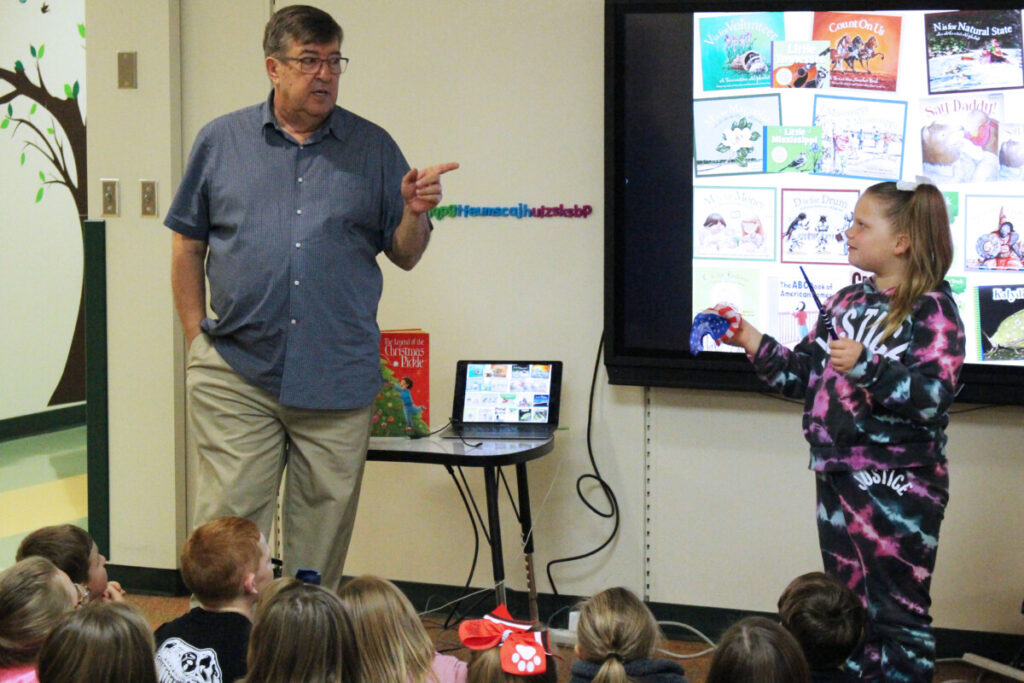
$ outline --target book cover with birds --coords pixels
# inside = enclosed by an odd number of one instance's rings
[[[786,263],[848,264],[848,247],[845,236],[846,232],[852,224],[854,208],[860,195],[859,190],[835,190],[792,188],[782,188],[780,207],[781,226],[781,262]]]
[[[828,41],[830,45],[829,62],[831,87],[894,92],[897,88],[901,26],[901,17],[882,14],[825,11],[813,13],[812,39]]]
[[[703,89],[709,91],[771,86],[770,62],[772,41],[785,40],[785,23],[783,12],[762,12],[733,15],[702,17],[698,19]]]
[[[822,129],[818,126],[785,126],[766,126],[764,136],[764,172],[769,173],[784,173],[820,171],[822,160]]]
[[[771,59],[772,71],[772,88],[824,88],[829,86],[829,66],[830,46],[828,41],[820,40],[808,41],[773,41]]]
[[[425,435],[429,433],[429,334],[421,329],[381,330],[380,343],[380,360],[382,384],[374,403],[371,430],[371,436],[396,436]]]

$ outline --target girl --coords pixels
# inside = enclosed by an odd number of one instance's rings
[[[558,679],[557,667],[548,640],[546,631],[536,630],[533,622],[514,620],[503,603],[481,619],[464,620],[459,626],[459,637],[464,646],[472,651],[468,672],[468,683],[556,683]]]
[[[45,639],[64,614],[76,608],[78,593],[67,575],[46,558],[32,557],[19,562],[0,573],[0,683],[33,683],[37,682],[36,667],[37,657]]]
[[[763,617],[748,617],[737,622],[725,631],[717,646],[710,665],[706,683],[811,683],[811,678],[807,662],[795,638],[778,623]]]
[[[18,548],[16,556],[18,560],[33,556],[45,557],[67,574],[89,601],[120,601],[124,599],[125,592],[117,581],[109,581],[105,567],[106,559],[99,551],[97,546],[88,532],[70,523],[40,528],[24,538]]]
[[[948,497],[945,429],[964,357],[964,328],[944,276],[952,262],[952,241],[944,198],[935,186],[923,183],[905,191],[889,181],[868,187],[856,205],[853,225],[847,230],[850,264],[875,275],[839,291],[825,304],[840,338],[830,340],[825,314],[819,317],[816,332],[790,350],[744,321],[729,343],[746,349],[759,376],[774,388],[789,396],[805,397],[804,433],[811,446],[810,468],[816,473],[819,540],[826,571],[842,579],[861,599],[869,613],[869,632],[863,647],[847,665],[865,677],[899,681],[931,681],[934,669],[935,643],[928,614],[930,585],[940,527]]]
[[[581,606],[577,632],[578,641],[576,651],[579,658],[572,666],[572,683],[625,683],[634,681],[646,683],[686,683],[685,672],[675,661],[653,658],[661,636],[657,622],[647,607],[635,594],[624,588],[619,587],[606,590],[592,597]]]
[[[406,596],[391,582],[379,577],[366,575],[352,579],[342,589],[339,594],[348,609],[353,624],[363,678],[381,683],[465,683],[467,676],[467,664],[454,657],[438,654],[419,616]]]
[[[247,657],[248,674],[242,681],[249,683],[287,683],[293,681],[312,683],[357,683],[360,679],[358,655],[350,618],[340,599],[331,591],[318,585],[308,584],[293,578],[283,578],[275,581],[261,593],[256,606]]]
[[[52,631],[41,650],[39,660],[39,683],[76,683],[82,681],[93,683],[157,683],[157,676],[154,657],[154,640],[148,624],[137,608],[125,602],[115,603],[94,603],[74,612]]]

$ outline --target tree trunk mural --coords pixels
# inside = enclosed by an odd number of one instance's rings
[[[87,217],[87,199],[86,126],[78,101],[80,85],[78,81],[63,84],[63,92],[53,93],[45,83],[40,63],[45,53],[45,45],[29,45],[34,68],[32,77],[21,60],[16,61],[12,70],[0,67],[0,84],[7,84],[11,89],[0,93],[0,106],[4,117],[0,121],[0,129],[6,129],[23,141],[20,163],[24,167],[27,160],[42,157],[46,170],[39,170],[40,184],[35,201],[42,202],[47,187],[52,185],[63,186],[70,192],[78,212],[80,228]],[[77,318],[63,372],[49,400],[49,406],[85,400],[84,282],[80,292]],[[78,24],[80,37],[85,37],[85,26]]]

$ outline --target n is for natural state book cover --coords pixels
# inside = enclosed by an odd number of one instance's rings
[[[1022,59],[1022,34],[1021,13],[1019,9],[1006,10],[972,10],[926,14],[924,19],[928,76],[928,90],[930,94],[1024,87],[1024,63]]]
[[[869,13],[815,12],[813,21],[812,36],[814,40],[827,40],[830,45],[830,83],[832,87],[885,91],[896,91],[899,68],[899,55],[901,28],[901,17]]]
[[[772,41],[785,40],[785,24],[782,12],[762,12],[722,16],[703,17],[699,19],[702,79],[703,89],[709,91],[771,86],[770,62]]]
[[[374,402],[371,430],[371,436],[396,436],[425,435],[429,433],[429,334],[421,329],[382,330],[380,345],[380,363],[383,382]]]

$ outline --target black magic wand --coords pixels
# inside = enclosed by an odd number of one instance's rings
[[[835,330],[830,316],[821,303],[810,280],[803,267],[801,265],[799,268],[809,289],[811,295],[819,311],[820,316],[825,325],[832,340],[838,340],[838,336]]]

